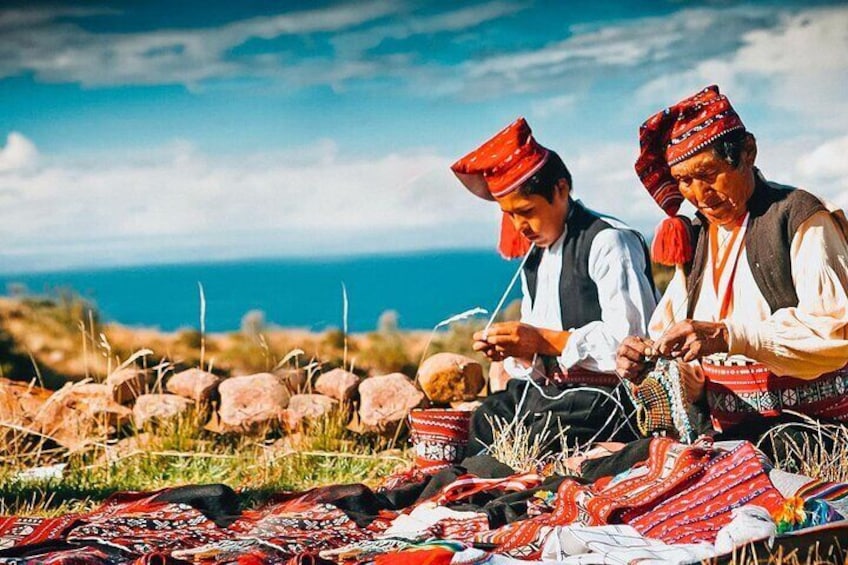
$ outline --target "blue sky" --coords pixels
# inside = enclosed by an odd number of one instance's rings
[[[560,152],[574,174],[576,194],[589,204],[647,231],[661,216],[632,173],[638,124],[653,112],[706,85],[717,82],[760,141],[760,166],[774,180],[804,186],[845,207],[848,197],[848,5],[843,3],[631,2],[486,1],[469,3],[380,0],[345,3],[313,2],[168,2],[4,3],[0,13],[0,242],[0,270],[7,271],[265,256],[332,255],[495,245],[497,209],[466,194],[447,170],[450,163],[516,117],[526,116],[540,142]]]

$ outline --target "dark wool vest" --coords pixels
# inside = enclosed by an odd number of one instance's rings
[[[817,197],[805,191],[766,182],[757,172],[755,189],[748,203],[749,217],[744,243],[750,269],[757,286],[773,312],[782,308],[798,306],[798,299],[794,286],[790,258],[791,242],[800,225],[814,214],[827,209]],[[695,252],[687,282],[688,309],[687,318],[692,318],[701,284],[707,267],[708,244],[707,223],[702,219],[695,227],[697,240]]]
[[[562,254],[562,266],[559,289],[562,326],[564,330],[581,327],[591,322],[601,320],[601,307],[599,303],[597,286],[589,275],[589,255],[594,238],[602,231],[615,228],[599,216],[587,209],[579,203],[571,200],[569,213],[566,223],[566,231]],[[533,249],[524,266],[524,271],[531,303],[535,301],[539,265],[545,249],[537,247]],[[646,245],[642,240],[642,245],[646,267],[645,274],[653,287],[650,262]]]

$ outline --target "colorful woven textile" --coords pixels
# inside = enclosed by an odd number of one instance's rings
[[[0,517],[0,549],[4,549],[18,545],[35,544],[63,538],[66,531],[77,521],[78,515],[73,514],[54,518],[16,517]]]
[[[633,525],[641,534],[669,543],[683,543],[712,542],[720,528],[729,522],[732,509],[747,504],[758,504],[772,511],[782,504],[783,498],[770,483],[757,453],[750,443],[742,443],[731,452],[717,452],[704,445],[684,446],[666,437],[652,440],[649,458],[645,463],[617,477],[602,478],[591,485],[582,485],[573,480],[564,480],[558,491],[554,512],[505,526],[494,532],[480,536],[479,540],[495,544],[499,550],[514,556],[529,559],[538,557],[542,542],[552,527],[578,523],[587,526],[622,523]]]
[[[0,538],[7,549],[0,550],[0,565],[39,563],[98,565],[178,563],[260,565],[327,565],[327,560],[337,563],[446,563],[459,554],[470,563],[508,563],[512,558],[531,559],[540,557],[543,544],[557,528],[627,525],[612,532],[636,532],[642,545],[631,549],[643,557],[683,554],[712,543],[734,516],[753,508],[771,517],[782,511],[805,512],[803,524],[825,523],[838,517],[828,505],[848,499],[847,485],[817,482],[784,473],[782,494],[773,486],[758,452],[748,442],[738,442],[726,451],[704,442],[687,447],[669,438],[651,439],[646,460],[616,476],[606,476],[589,485],[572,478],[543,481],[540,475],[530,473],[492,479],[466,474],[440,482],[449,472],[441,472],[428,492],[402,506],[391,506],[391,493],[376,493],[361,485],[341,485],[317,488],[301,493],[284,493],[259,508],[239,513],[232,501],[198,500],[198,494],[217,490],[191,486],[192,496],[179,496],[181,489],[115,495],[93,512],[53,519],[0,518]],[[510,507],[509,512],[492,513],[492,504]],[[789,496],[797,498],[793,506],[784,504]],[[492,523],[507,524],[492,530]]]

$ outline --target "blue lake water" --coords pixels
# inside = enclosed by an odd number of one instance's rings
[[[251,310],[262,310],[268,324],[317,330],[343,326],[342,282],[346,286],[349,304],[348,324],[351,332],[373,331],[382,312],[395,309],[401,329],[428,329],[447,317],[477,306],[492,311],[518,267],[518,261],[507,262],[492,251],[450,251],[331,259],[280,259],[201,264],[164,265],[30,274],[0,275],[0,292],[5,292],[14,283],[24,284],[31,293],[42,293],[59,288],[71,288],[96,303],[103,319],[134,326],[157,327],[166,331],[187,327],[200,327],[198,282],[202,283],[206,299],[206,329],[215,332],[237,330],[244,314]],[[520,297],[520,289],[514,289],[510,297]]]

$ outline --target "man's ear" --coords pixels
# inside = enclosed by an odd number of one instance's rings
[[[562,178],[558,180],[556,185],[556,189],[563,197],[568,198],[570,194],[571,188],[566,178]]]
[[[755,137],[752,134],[748,133],[744,142],[740,163],[742,165],[749,168],[753,167],[757,156],[757,145]]]

